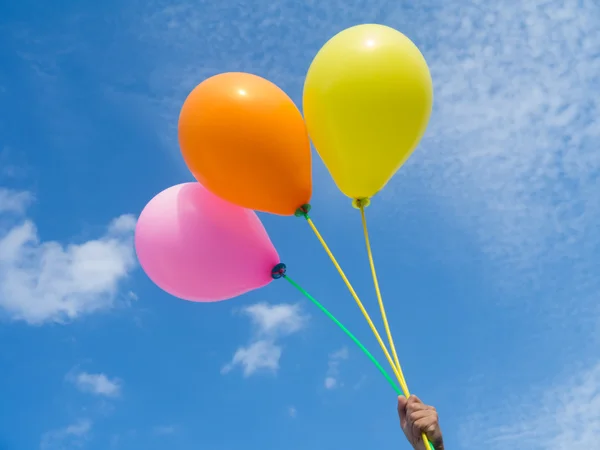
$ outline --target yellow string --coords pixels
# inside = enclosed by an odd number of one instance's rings
[[[396,350],[389,324],[378,281],[371,247],[365,213],[362,203],[359,208],[360,209],[363,229],[370,267],[379,306],[381,314],[391,351],[397,369],[404,381],[406,383]]]
[[[396,376],[406,398],[408,398],[410,395],[402,374],[398,370],[379,333],[365,308],[336,259],[310,217],[306,216],[307,221],[337,270],[360,309],[368,323]]]
[[[404,377],[395,348],[389,327],[377,279],[366,223],[366,218],[364,214],[364,207],[362,204],[360,208],[363,221],[363,226],[372,273],[376,291],[388,337],[394,356],[393,360],[373,322],[357,294],[331,251],[312,220],[308,215],[304,215],[314,233],[328,255],[360,309],[370,327],[394,372],[406,398],[410,398],[410,392]],[[424,432],[421,436],[427,448],[433,450],[434,448]]]
[[[395,347],[383,301],[378,281],[369,236],[365,212],[364,209],[364,204],[360,204],[359,208],[361,213],[361,217],[365,240],[372,276],[375,289],[381,313],[382,318],[394,360],[398,374],[402,377],[405,395],[408,398],[410,394],[407,383],[406,383]],[[430,444],[424,431],[421,436],[425,445],[429,448]]]

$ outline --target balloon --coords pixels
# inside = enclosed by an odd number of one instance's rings
[[[168,188],[157,195],[146,205],[139,218],[135,232],[135,247],[141,266],[152,281],[168,293],[185,300],[208,302],[228,299],[267,285],[272,280],[271,269],[280,262],[278,255],[258,217],[253,211],[236,206],[217,197],[198,183],[185,183]]]
[[[340,190],[346,195],[354,199],[370,198],[381,190],[412,153],[424,133],[432,110],[433,94],[432,82],[427,63],[417,47],[403,34],[389,27],[367,23],[344,30],[328,41],[314,58],[306,77],[303,96],[303,108],[308,131],[314,145]]]
[[[292,216],[299,207],[309,202],[312,192],[310,142],[302,116],[292,100],[278,87],[266,79],[246,73],[224,73],[210,78],[199,84],[189,95],[185,101],[180,114],[178,127],[180,147],[187,166],[198,181],[216,195],[240,206],[260,211]]]

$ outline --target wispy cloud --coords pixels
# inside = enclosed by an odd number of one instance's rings
[[[293,406],[290,406],[288,409],[288,415],[292,418],[296,418],[298,413],[297,410],[297,408]]]
[[[284,304],[272,305],[265,303],[259,303],[243,309],[244,314],[250,317],[254,327],[255,334],[260,337],[283,337],[297,332],[305,326],[307,317],[301,311],[299,305]]]
[[[154,434],[163,436],[166,435],[171,435],[175,433],[177,429],[177,427],[173,425],[162,425],[160,426],[156,426],[153,430]]]
[[[99,238],[78,244],[63,245],[55,241],[40,241],[35,224],[23,215],[31,197],[29,193],[2,189],[0,194],[0,308],[12,319],[38,325],[47,322],[64,322],[112,306],[119,285],[135,267],[133,244],[134,217],[129,215],[119,217],[110,223],[105,234]]]
[[[64,428],[48,432],[43,435],[40,444],[40,450],[63,450],[69,448],[76,448],[81,447],[84,442],[88,439],[92,426],[92,422],[87,419],[82,419]]]
[[[578,448],[592,449],[597,447],[600,437],[600,362],[579,372],[559,379],[553,385],[534,388],[523,398],[511,398],[506,405],[493,411],[486,411],[465,419],[467,424],[461,432],[464,448],[476,448],[482,441],[489,450],[503,450],[507,449],[522,450],[570,450]]]
[[[25,175],[28,171],[28,166],[23,160],[23,155],[6,146],[4,146],[0,151],[0,179],[6,178],[7,179],[18,179]],[[2,89],[0,87],[0,94],[2,93]]]
[[[459,223],[493,262],[516,276],[494,278],[506,284],[512,279],[518,288],[526,281],[535,285],[556,264],[569,259],[575,271],[586,278],[584,283],[574,283],[577,290],[594,291],[598,286],[591,277],[590,256],[600,244],[600,236],[595,225],[600,218],[600,204],[597,200],[597,188],[600,177],[600,153],[596,150],[600,132],[600,97],[591,94],[600,90],[600,53],[600,4],[590,0],[578,1],[538,0],[504,3],[470,0],[465,2],[440,2],[412,36],[419,42],[431,67],[435,92],[434,114],[422,145],[382,197],[396,204],[403,199],[394,188],[408,178],[419,180],[419,186],[436,198],[446,217]]]
[[[230,363],[223,367],[222,372],[224,374],[228,373],[237,366],[241,366],[245,377],[249,376],[259,371],[276,372],[279,367],[279,363],[283,349],[272,340],[259,340],[251,343],[247,346],[238,348],[235,353]]]
[[[0,187],[0,214],[7,214],[11,213],[20,215],[25,213],[26,210],[34,199],[31,193],[24,191],[16,191]]]
[[[115,398],[121,395],[122,385],[122,381],[116,378],[110,378],[103,373],[94,374],[94,373],[82,372],[67,376],[68,378],[80,391],[100,396]]]
[[[348,359],[349,355],[348,349],[344,347],[337,351],[330,354],[328,361],[328,368],[325,379],[324,383],[325,389],[333,389],[337,388],[341,386],[339,379],[340,371],[340,365],[342,361]]]
[[[244,376],[249,376],[258,372],[269,372],[273,373],[277,371],[282,353],[282,348],[278,341],[282,338],[298,332],[304,327],[308,318],[300,309],[299,305],[284,304],[272,305],[260,303],[248,307],[243,310],[244,314],[250,317],[253,325],[253,335],[249,344],[237,349],[230,363],[223,367],[222,373],[228,373],[238,365],[242,368]]]

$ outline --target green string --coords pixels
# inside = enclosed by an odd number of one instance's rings
[[[317,300],[287,275],[283,275],[283,277],[313,303],[335,323],[364,353],[378,369],[398,395],[402,395],[402,391],[400,389],[381,365],[375,358],[357,338]]]
[[[284,273],[283,278],[285,279],[299,291],[315,305],[345,333],[363,352],[377,368],[395,391],[398,396],[402,395],[402,391],[400,389],[390,376],[377,360],[357,338],[332,314],[319,302],[303,288],[288,276]],[[431,450],[436,450],[431,442],[427,442],[427,447]]]

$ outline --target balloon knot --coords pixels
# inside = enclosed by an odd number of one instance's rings
[[[352,206],[356,209],[360,209],[368,207],[370,204],[370,199],[368,198],[361,198],[357,199],[352,200]]]
[[[285,276],[286,270],[286,265],[282,263],[278,263],[272,270],[271,275],[273,279],[279,279]]]
[[[303,217],[307,218],[308,214],[309,213],[311,209],[311,205],[309,204],[304,204],[296,210],[295,215],[297,217]]]

